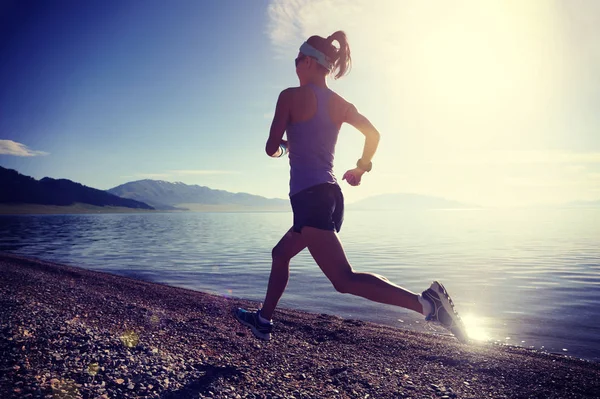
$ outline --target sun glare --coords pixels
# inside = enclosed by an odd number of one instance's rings
[[[467,314],[461,317],[464,323],[467,334],[471,340],[482,342],[487,341],[491,338],[485,327],[485,323],[484,319],[476,316],[472,314]]]
[[[540,202],[555,201],[556,194],[547,188],[516,185],[510,179],[515,175],[534,182],[543,179],[554,185],[558,171],[528,162],[515,165],[513,154],[553,145],[563,110],[563,100],[569,91],[568,81],[573,65],[565,31],[568,27],[557,3],[542,1],[491,1],[460,0],[455,2],[438,2],[434,8],[429,2],[390,2],[388,8],[373,10],[373,25],[365,24],[363,34],[369,37],[369,45],[361,49],[356,41],[357,66],[367,64],[366,70],[378,71],[376,77],[369,76],[370,81],[378,81],[378,92],[365,92],[364,97],[382,95],[383,101],[381,117],[375,121],[382,132],[382,151],[377,154],[379,164],[390,176],[370,176],[366,183],[384,192],[408,191],[431,195],[440,195],[481,205],[510,206]],[[355,142],[340,149],[340,161],[346,156],[345,147],[354,151]],[[362,53],[369,54],[369,59],[358,59]],[[351,162],[354,156],[352,151],[346,163]]]
[[[399,93],[409,92],[408,105],[412,104],[420,125],[428,130],[446,132],[451,128],[455,142],[489,144],[486,135],[493,135],[501,138],[507,135],[521,135],[526,128],[537,125],[555,105],[553,101],[562,91],[564,50],[559,37],[560,28],[554,5],[548,2],[528,1],[524,2],[466,1],[434,11],[424,5],[415,7],[413,20],[402,21],[410,26],[398,27],[394,36],[404,41],[393,50],[399,53],[392,62],[387,64],[387,73],[391,87],[397,87]],[[389,52],[389,46],[379,50]]]

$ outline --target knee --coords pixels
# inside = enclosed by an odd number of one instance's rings
[[[342,293],[352,293],[352,288],[354,273],[355,272],[351,271],[346,273],[341,274],[330,280],[337,292]]]
[[[289,261],[290,259],[289,257],[282,246],[278,245],[277,245],[272,249],[271,253],[273,261]]]

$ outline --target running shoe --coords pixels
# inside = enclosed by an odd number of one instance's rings
[[[260,309],[254,312],[248,311],[242,308],[238,308],[234,310],[234,315],[237,320],[242,324],[250,328],[253,334],[258,338],[264,340],[270,340],[273,327],[273,322],[265,323],[261,322],[258,317]]]
[[[457,312],[455,311],[453,302],[443,285],[435,280],[431,285],[430,288],[422,292],[422,296],[432,304],[433,310],[426,318],[427,321],[437,322],[452,333],[461,343],[468,343],[468,337],[463,323]]]

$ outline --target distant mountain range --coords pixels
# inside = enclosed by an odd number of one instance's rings
[[[149,204],[157,209],[172,210],[197,210],[223,207],[262,208],[274,210],[290,210],[289,199],[269,199],[264,197],[242,193],[232,193],[227,191],[211,189],[205,186],[189,185],[180,182],[175,183],[147,179],[128,183],[113,188],[107,191],[124,198],[131,198]],[[376,196],[348,205],[347,209],[380,210],[411,209],[455,209],[478,208],[478,206],[467,204],[436,197],[412,194],[384,194]]]
[[[92,188],[64,179],[57,180],[47,177],[38,181],[31,177],[22,175],[16,171],[0,167],[0,185],[3,189],[0,193],[0,203],[23,204],[37,204],[66,206],[78,203],[99,206],[110,206],[140,209],[175,210],[271,210],[290,211],[289,199],[272,199],[245,193],[232,193],[227,191],[213,189],[203,186],[146,179],[123,184],[105,191]],[[478,208],[471,205],[436,197],[412,194],[384,194],[368,198],[346,206],[350,210],[451,209]]]
[[[260,196],[243,193],[232,193],[227,191],[211,189],[205,186],[189,185],[179,182],[175,183],[147,179],[126,183],[108,190],[108,192],[120,197],[134,199],[151,205],[157,209],[170,210],[177,210],[217,209],[217,207],[226,207],[234,209],[255,208],[278,210],[290,209],[289,200],[279,199],[271,199]]]
[[[232,193],[227,191],[211,189],[205,186],[189,185],[180,182],[175,183],[153,180],[142,180],[124,184],[107,191],[124,198],[129,198],[146,203],[158,209],[171,210],[175,209],[188,210],[211,209],[210,206],[219,207],[240,207],[290,210],[289,199],[269,199],[264,197],[242,193]],[[412,194],[383,194],[365,199],[347,206],[348,209],[379,210],[412,209],[455,209],[478,208],[478,206],[471,205],[436,197]]]
[[[92,188],[64,179],[54,179],[45,177],[39,181],[31,177],[23,175],[14,170],[0,167],[0,203],[7,204],[34,204],[67,206],[79,203],[102,206],[120,207],[151,210],[153,208],[145,203],[130,199],[121,198],[105,191]]]
[[[352,204],[348,205],[348,209],[359,210],[404,210],[447,209],[471,209],[480,208],[479,206],[446,199],[438,197],[414,194],[402,193],[392,193],[373,196],[356,202]]]
[[[289,210],[289,200],[279,199],[270,199],[260,196],[243,193],[233,193],[222,190],[216,190],[201,186],[152,180],[144,180],[127,183],[105,191],[92,188],[83,185],[66,179],[56,179],[45,177],[39,181],[31,177],[23,175],[14,170],[0,167],[0,204],[20,205],[25,204],[64,206],[79,204],[87,204],[101,207],[110,206],[136,209],[185,210]]]
[[[59,206],[67,206],[77,204],[86,204],[99,207],[117,207],[148,210],[242,211],[290,211],[289,199],[270,198],[244,193],[236,193],[213,189],[203,186],[154,180],[143,180],[126,183],[105,191],[96,189],[65,179],[56,179],[45,177],[39,181],[12,170],[0,166],[0,203],[11,207],[15,205],[32,204]],[[402,193],[392,193],[373,196],[347,205],[347,210],[418,210],[441,209],[475,209],[479,206],[432,196]],[[578,201],[550,207],[569,208],[600,208],[600,201]],[[537,207],[548,207],[541,205]]]

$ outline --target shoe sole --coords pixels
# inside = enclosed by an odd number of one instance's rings
[[[262,340],[269,341],[271,338],[271,333],[263,333],[257,330],[255,326],[239,318],[237,314],[236,310],[233,311],[234,316],[238,322],[247,327],[250,328],[255,337],[256,337]]]
[[[438,295],[441,301],[440,301],[443,307],[450,316],[452,318],[453,324],[449,329],[452,333],[460,342],[465,343],[469,342],[468,338],[463,326],[462,320],[456,318],[455,312],[450,302],[449,298],[450,296],[445,288],[442,284],[435,280],[430,288],[434,290]]]

